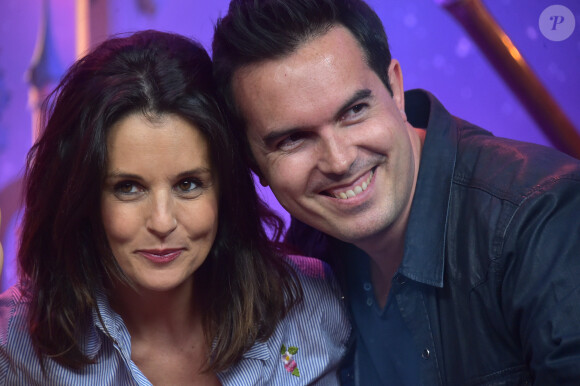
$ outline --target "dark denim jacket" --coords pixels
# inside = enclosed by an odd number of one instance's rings
[[[417,353],[422,358],[421,379],[424,385],[580,385],[580,161],[543,146],[494,137],[491,133],[450,115],[432,95],[420,90],[406,92],[406,108],[409,121],[416,127],[427,127],[427,135],[422,154],[418,180],[406,234],[405,255],[392,286],[403,316],[414,337]],[[287,240],[302,249],[303,253],[326,259],[340,270],[340,260],[350,248],[293,219]]]

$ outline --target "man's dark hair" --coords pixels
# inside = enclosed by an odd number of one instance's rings
[[[300,46],[312,39],[321,36],[336,26],[343,26],[351,32],[363,50],[367,64],[378,76],[392,95],[387,71],[391,61],[391,56],[386,35],[380,17],[362,0],[231,0],[227,15],[218,20],[215,30],[212,48],[214,65],[214,72],[220,93],[236,125],[245,126],[243,118],[236,107],[232,91],[232,78],[234,73],[243,66],[280,58],[295,52]]]

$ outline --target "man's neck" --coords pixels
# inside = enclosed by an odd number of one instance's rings
[[[401,263],[403,258],[404,248],[404,231],[403,234],[396,236],[387,234],[380,244],[380,248],[364,248],[364,246],[357,246],[367,253],[370,258],[370,262],[369,266],[371,279],[376,300],[381,308],[385,306],[391,286],[391,282]],[[374,244],[375,247],[378,245]]]

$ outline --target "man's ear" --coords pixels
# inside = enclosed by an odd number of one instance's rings
[[[251,171],[257,176],[261,185],[265,187],[269,186],[269,184],[266,179],[263,175],[258,166],[253,156],[250,151],[249,155],[250,154],[247,160],[248,163]]]
[[[388,69],[388,77],[393,94],[393,98],[396,104],[398,109],[402,116],[404,121],[407,121],[405,110],[404,90],[403,85],[403,80],[402,71],[399,63],[397,59],[392,59]]]
[[[269,184],[266,180],[266,179],[261,176],[261,174],[257,174],[258,177],[261,185],[264,187],[270,186],[269,185]]]
[[[269,186],[268,182],[267,181],[257,167],[251,166],[251,170],[255,175],[258,179],[260,183],[263,187],[265,187]]]

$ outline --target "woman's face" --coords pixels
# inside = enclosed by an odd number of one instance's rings
[[[211,167],[208,143],[197,128],[176,115],[167,114],[151,120],[138,113],[126,117],[113,125],[107,138],[108,162],[101,200],[103,225],[112,251],[120,267],[138,288],[159,291],[174,289],[180,286],[192,284],[192,275],[205,260],[213,244],[218,226],[218,193],[217,178]]]

